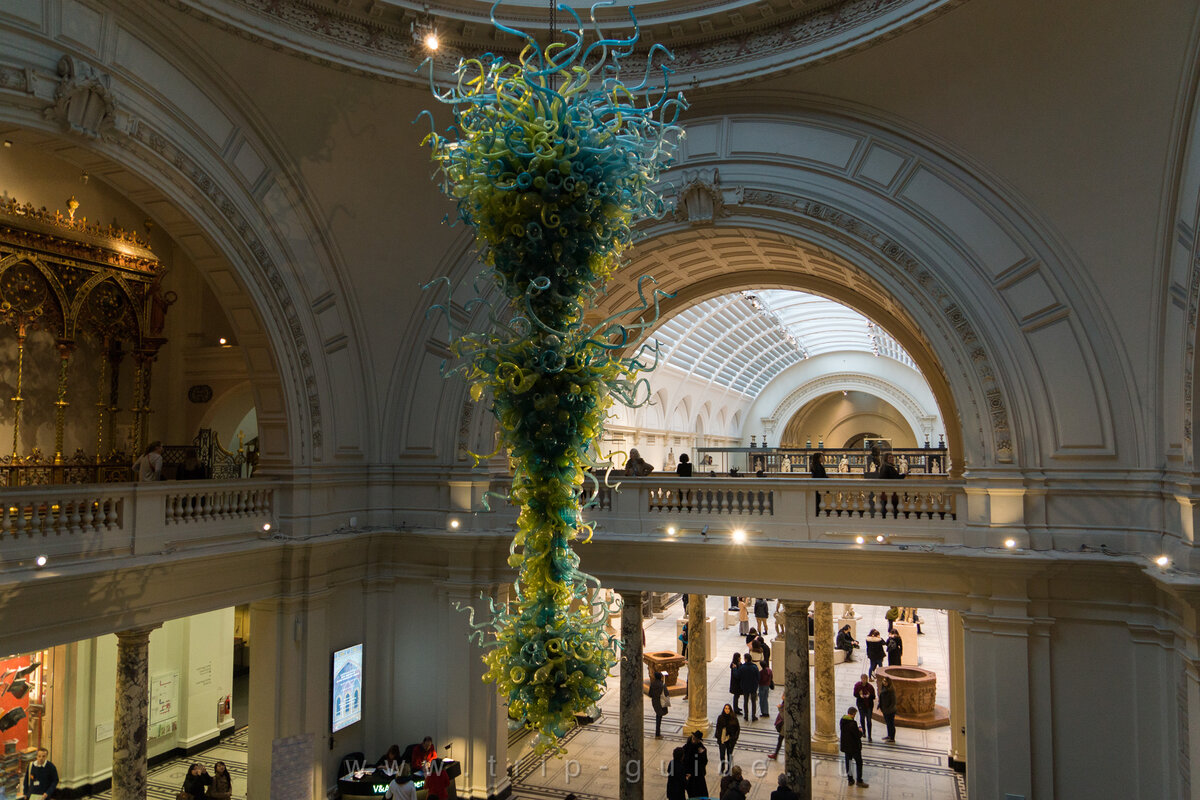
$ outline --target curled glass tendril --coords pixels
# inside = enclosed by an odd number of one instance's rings
[[[644,76],[636,87],[620,80],[621,63],[633,56],[639,33],[632,10],[633,35],[624,39],[605,38],[593,23],[594,42],[588,43],[583,24],[569,6],[557,7],[576,21],[565,42],[542,47],[531,35],[498,22],[492,8],[492,24],[526,43],[514,63],[491,53],[460,61],[451,87],[439,91],[430,65],[431,89],[438,100],[449,105],[455,120],[444,135],[432,129],[426,138],[445,193],[456,202],[459,218],[473,228],[486,270],[474,284],[476,297],[467,303],[468,312],[487,311],[484,331],[451,331],[451,358],[442,371],[464,377],[476,402],[490,394],[500,436],[499,448],[508,452],[515,476],[507,500],[520,510],[508,563],[518,570],[514,605],[499,608],[489,602],[489,620],[471,623],[474,639],[485,648],[486,676],[508,702],[511,722],[537,731],[535,750],[562,752],[559,741],[598,700],[617,657],[618,642],[604,630],[608,615],[617,610],[598,598],[598,581],[581,571],[572,543],[589,539],[593,528],[582,519],[586,480],[597,495],[598,442],[613,399],[634,406],[648,402],[648,384],[637,376],[657,364],[657,349],[641,341],[657,320],[662,293],[647,276],[638,280],[638,303],[597,323],[590,314],[632,240],[634,219],[661,215],[665,204],[652,187],[683,135],[676,122],[685,100],[669,93],[670,53],[657,44],[644,55]],[[451,321],[449,301],[431,307]]]

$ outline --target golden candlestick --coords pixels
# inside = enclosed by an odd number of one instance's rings
[[[63,461],[63,444],[65,425],[65,413],[69,403],[66,398],[67,394],[67,382],[70,357],[74,348],[74,343],[62,341],[57,344],[60,356],[60,365],[55,406],[55,444],[54,465],[61,465]]]
[[[24,347],[26,336],[25,326],[23,322],[18,325],[17,340],[17,361],[15,394],[11,399],[13,403],[14,412],[13,433],[12,462],[15,465],[19,457],[19,435],[21,408],[23,400],[21,396]]]

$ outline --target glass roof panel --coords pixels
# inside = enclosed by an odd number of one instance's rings
[[[891,358],[915,369],[915,364],[899,343],[872,321],[847,306],[819,296],[791,290],[767,290],[756,292],[740,292],[706,300],[681,312],[665,322],[655,334],[662,347],[663,364],[754,397],[780,372],[808,357],[832,352],[857,351]]]

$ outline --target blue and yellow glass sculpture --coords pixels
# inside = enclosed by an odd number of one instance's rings
[[[491,54],[459,62],[453,87],[434,95],[452,108],[454,125],[445,133],[432,132],[426,139],[448,195],[456,201],[460,219],[473,228],[490,283],[473,302],[489,304],[488,329],[452,336],[453,359],[446,372],[464,375],[477,402],[490,393],[502,448],[508,452],[515,473],[508,500],[520,510],[509,562],[519,570],[513,607],[492,609],[492,620],[472,625],[485,648],[486,677],[508,701],[510,718],[538,732],[537,751],[560,750],[559,740],[597,702],[617,655],[617,642],[603,630],[609,610],[596,597],[594,579],[580,571],[572,543],[591,536],[580,506],[585,482],[598,467],[596,447],[613,398],[634,406],[645,401],[648,390],[638,372],[653,367],[655,350],[640,344],[643,335],[656,320],[659,292],[639,281],[639,305],[607,319],[594,319],[598,299],[631,242],[635,219],[662,214],[663,201],[651,186],[669,161],[682,133],[675,120],[685,101],[668,92],[669,53],[658,44],[637,59],[646,70],[637,86],[621,83],[621,65],[634,54],[638,27],[629,39],[589,38],[570,7],[558,7],[577,23],[566,39],[542,48],[532,36],[496,22],[496,27],[525,41],[515,63]]]

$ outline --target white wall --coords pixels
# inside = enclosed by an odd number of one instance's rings
[[[152,682],[156,675],[176,673],[179,699],[176,732],[149,740],[148,756],[152,757],[179,748],[189,748],[213,740],[221,734],[217,716],[217,700],[233,692],[233,608],[229,608],[168,621],[149,635],[149,676]],[[74,643],[61,649],[64,656],[56,681],[54,703],[56,738],[61,730],[66,737],[55,742],[64,749],[53,756],[65,786],[76,786],[108,779],[111,774],[117,650],[117,637],[112,634]],[[226,728],[234,725],[231,716],[222,725]]]

